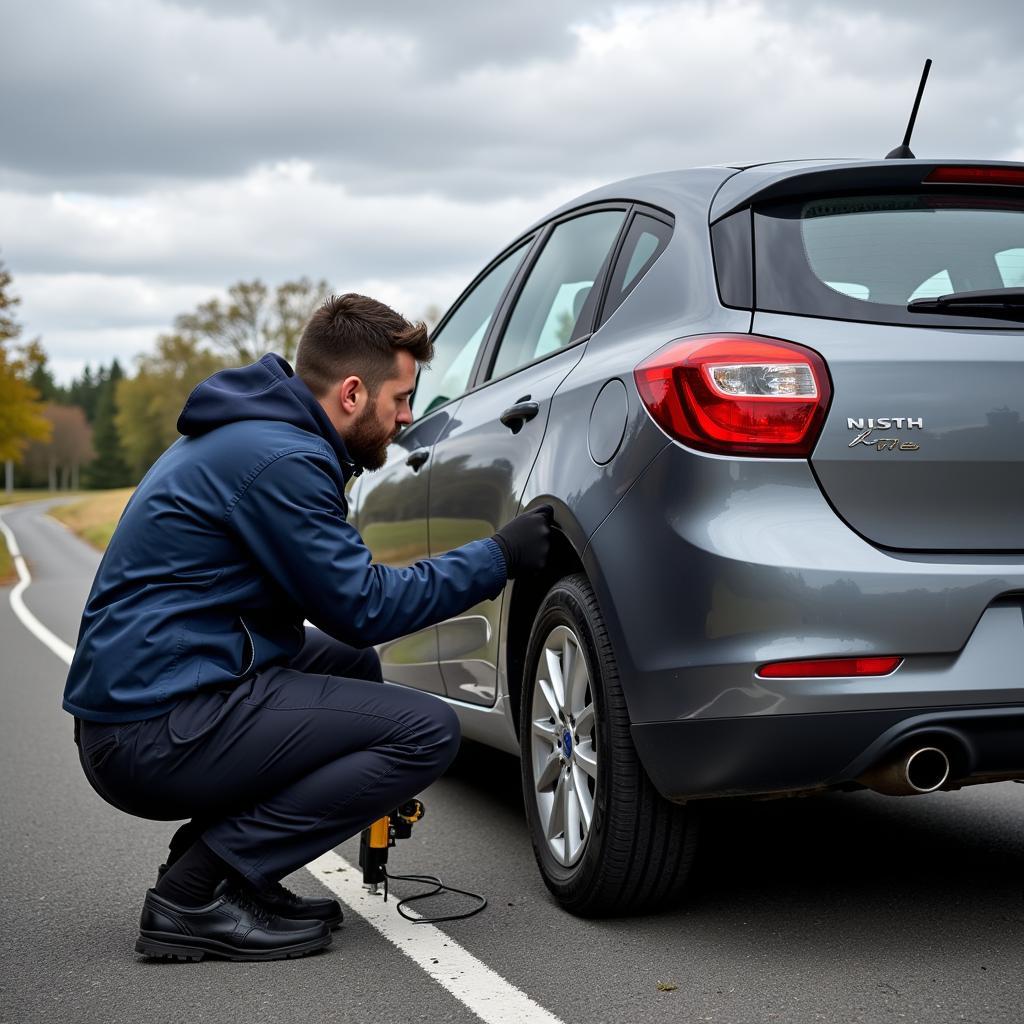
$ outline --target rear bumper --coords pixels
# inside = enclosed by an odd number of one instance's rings
[[[616,657],[631,721],[636,724],[697,719],[711,720],[913,708],[968,707],[1024,704],[1024,555],[959,555],[888,552],[876,548],[848,528],[825,501],[806,461],[707,457],[668,443],[591,537],[582,561],[595,589]],[[854,656],[898,656],[903,664],[887,677],[763,680],[756,672],[765,662]]]
[[[852,531],[827,504],[808,464],[801,460],[732,459],[701,455],[669,442],[594,532],[583,555],[614,651],[637,747],[655,786],[668,798],[796,792],[850,784],[911,739],[935,734],[951,763],[950,785],[973,779],[1024,776],[1024,555],[902,553],[878,549]],[[853,656],[896,656],[903,659],[896,671],[881,677],[761,678],[757,669],[766,662]]]
[[[972,780],[1024,777],[1024,705],[883,710],[715,719],[696,719],[635,725],[631,729],[639,754],[656,788],[669,799],[796,792],[834,787],[855,782],[864,772],[910,745],[938,746],[946,752],[951,764],[950,778],[944,790]]]

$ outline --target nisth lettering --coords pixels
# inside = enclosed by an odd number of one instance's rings
[[[859,430],[868,429],[924,429],[923,417],[900,417],[856,418],[848,417],[847,421],[848,429],[855,429]]]

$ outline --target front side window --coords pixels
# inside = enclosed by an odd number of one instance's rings
[[[495,266],[489,272],[462,301],[457,309],[433,337],[434,355],[432,361],[421,369],[410,408],[415,419],[424,416],[434,409],[463,394],[467,389],[475,359],[486,335],[499,300],[526,253],[530,243],[525,242]]]
[[[580,313],[618,235],[625,217],[625,210],[603,210],[573,218],[556,226],[531,270],[519,296],[501,342],[490,378],[498,378],[520,366],[564,347],[583,335],[589,326],[582,323]]]

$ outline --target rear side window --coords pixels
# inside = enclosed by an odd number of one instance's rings
[[[1005,287],[1024,287],[1024,247],[1006,250],[996,253],[995,259]]]
[[[630,224],[610,279],[602,317],[602,324],[613,313],[654,264],[668,243],[672,230],[667,224],[650,216],[638,214]]]
[[[598,277],[625,219],[625,210],[604,210],[578,216],[556,225],[530,272],[517,300],[499,347],[496,360],[489,379],[498,378],[527,363],[565,347],[583,335],[589,327],[581,317],[591,290]]]
[[[919,195],[860,196],[798,201],[756,209],[754,218],[755,290],[758,309],[881,323],[968,325],[976,329],[1002,324],[998,321],[908,312],[906,306],[912,300],[956,292],[1020,286],[1024,249],[1024,200],[960,195]],[[1006,325],[1020,326],[1019,321],[1005,321]]]

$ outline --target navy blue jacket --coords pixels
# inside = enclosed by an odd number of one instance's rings
[[[355,646],[370,646],[442,621],[500,593],[507,580],[502,548],[492,539],[473,541],[440,556],[400,569],[374,564],[357,530],[346,521],[345,485],[350,476],[361,472],[315,397],[281,357],[270,354],[253,365],[218,372],[194,389],[178,420],[181,437],[156,462],[131,496],[100,564],[85,609],[63,700],[64,709],[88,721],[117,722],[156,717],[201,688],[229,686],[293,657],[302,645],[304,618],[336,638]]]

